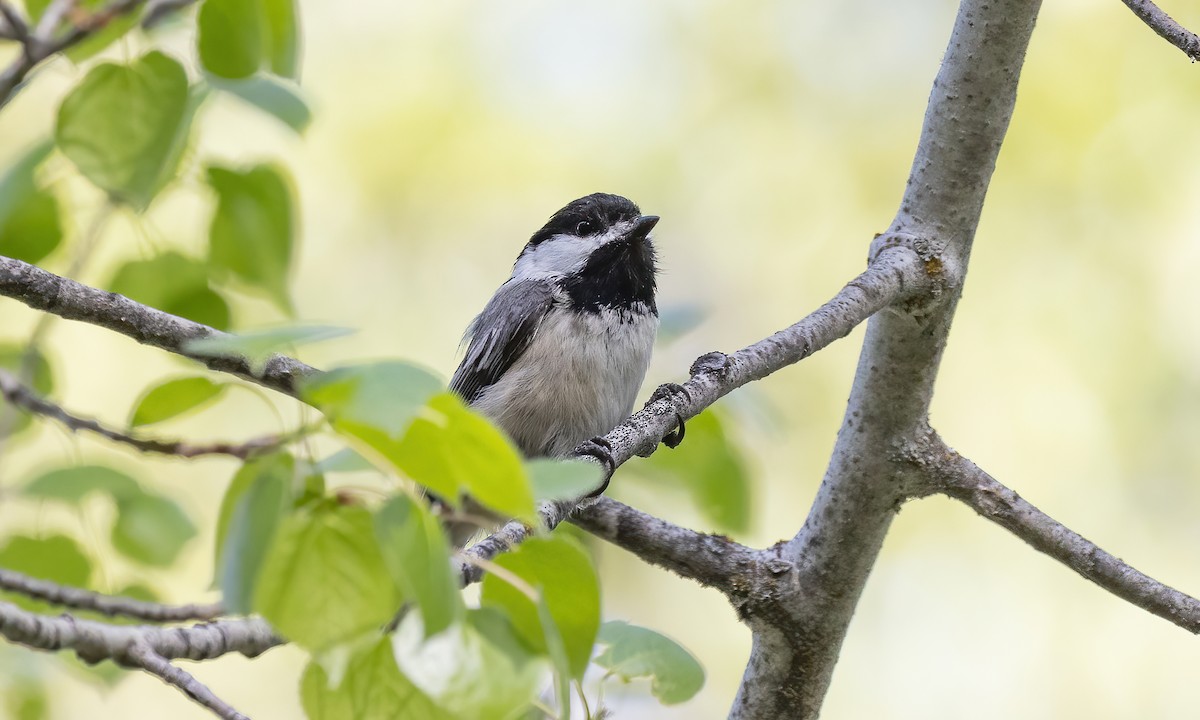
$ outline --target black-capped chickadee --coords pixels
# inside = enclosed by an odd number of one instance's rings
[[[517,259],[511,275],[467,329],[468,347],[450,385],[467,403],[501,427],[527,457],[563,457],[577,450],[598,457],[611,475],[613,462],[601,437],[630,415],[648,366],[659,322],[655,299],[656,257],[650,233],[660,218],[642,214],[636,204],[618,195],[596,193],[570,202],[531,237]],[[683,435],[663,440],[673,447]]]

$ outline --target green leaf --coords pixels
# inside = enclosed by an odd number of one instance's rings
[[[111,19],[104,27],[93,33],[77,44],[66,49],[64,53],[73,63],[80,63],[96,55],[138,26],[139,20],[138,14],[131,12]],[[80,4],[85,7],[97,9],[103,6],[107,0],[84,0]]]
[[[429,398],[443,390],[445,384],[424,369],[398,360],[373,363],[340,367],[305,381],[300,389],[303,399],[315,405],[337,425],[358,426],[377,430],[392,438],[403,433]]]
[[[49,702],[45,687],[42,683],[38,683],[26,681],[6,688],[4,694],[4,705],[10,718],[14,720],[44,720],[50,717]]]
[[[209,77],[208,82],[214,87],[232,94],[262,111],[268,113],[287,125],[298,134],[302,134],[311,122],[312,116],[311,111],[294,84],[268,75],[256,75],[242,80],[229,80],[217,77]]]
[[[684,648],[666,636],[646,628],[631,625],[623,621],[609,621],[600,628],[599,641],[608,647],[594,659],[596,664],[607,669],[627,681],[637,678],[650,678],[652,694],[664,704],[677,704],[691,699],[703,687],[705,680],[704,669],[696,658]]]
[[[422,505],[403,494],[390,499],[375,516],[375,530],[386,565],[403,598],[416,603],[420,610],[426,637],[442,632],[461,617],[463,610],[459,580],[451,570],[450,547],[440,522]]]
[[[193,107],[189,100],[187,76],[177,61],[159,52],[151,52],[129,65],[99,64],[67,96],[60,107],[55,136],[59,148],[78,168],[83,175],[114,198],[141,210],[146,207],[160,188],[174,175],[190,123]]]
[[[9,168],[0,178],[0,224],[2,224],[27,196],[36,190],[35,174],[38,167],[48,157],[54,146],[53,141],[47,140],[35,144],[14,160]]]
[[[151,388],[142,395],[132,411],[130,422],[131,427],[138,427],[163,421],[197,408],[213,400],[227,388],[227,384],[215,382],[204,377],[191,377],[166,381]]]
[[[51,0],[24,0],[24,4],[29,18],[33,23],[37,23],[47,8],[50,4]]]
[[[464,489],[479,503],[501,514],[531,523],[536,522],[534,493],[521,461],[520,453],[506,435],[485,418],[466,407],[457,395],[447,392],[432,398],[399,444],[390,448],[383,454],[409,477],[434,491],[452,504]]]
[[[29,362],[32,369],[30,385],[36,392],[43,396],[51,394],[54,388],[53,371],[44,354],[39,350],[33,348]],[[26,356],[29,351],[28,346],[11,344],[0,344],[0,367],[14,373],[20,373]]]
[[[245,614],[251,612],[255,586],[268,550],[290,507],[295,469],[293,458],[283,452],[247,462],[236,474],[222,501],[217,527],[216,584],[221,588],[226,604],[233,613]]]
[[[228,305],[209,288],[207,264],[172,251],[167,251],[150,259],[127,262],[119,268],[108,285],[109,289],[146,305],[222,330],[229,327],[230,315]]]
[[[207,172],[208,182],[217,193],[218,201],[209,231],[210,249],[209,261],[211,266],[227,273],[255,288],[264,291],[281,309],[290,314],[292,307],[288,286],[288,279],[294,246],[293,197],[290,180],[280,167],[263,164],[243,171],[210,165]]]
[[[288,490],[289,498],[293,493],[295,474],[295,462],[292,456],[284,451],[253,459],[243,464],[234,475],[222,499],[217,521],[214,563],[219,566],[221,553],[237,506],[244,495],[262,476],[271,475],[280,477]]]
[[[117,498],[117,518],[111,533],[113,547],[128,558],[151,566],[168,567],[173,563],[182,549],[197,533],[196,527],[180,506],[172,500],[161,496],[142,492],[136,495]]]
[[[0,225],[0,254],[31,263],[37,263],[60,245],[63,235],[57,198],[47,190],[36,189],[28,195]]]
[[[40,261],[60,244],[63,235],[57,201],[53,194],[37,185],[35,179],[36,169],[46,158],[54,146],[49,140],[35,145],[17,159],[0,179],[0,254],[32,263]]]
[[[261,4],[260,0],[205,0],[199,11],[197,39],[198,53],[202,64],[207,71],[217,76],[227,78],[243,78],[254,74],[262,63],[264,51],[263,45],[264,31],[262,19]]]
[[[117,517],[111,535],[114,548],[126,556],[143,563],[156,566],[169,566],[183,547],[196,533],[196,529],[188,517],[174,501],[145,491],[128,475],[104,466],[78,466],[48,472],[28,483],[21,492],[28,497],[60,501],[78,507],[89,494],[105,493],[116,501]]]
[[[254,608],[286,637],[311,650],[319,651],[369,630],[380,628],[392,618],[400,607],[400,600],[389,575],[376,540],[370,513],[365,508],[324,503],[310,510],[303,510],[285,520],[267,554],[254,595]]]
[[[648,474],[656,479],[670,479],[690,495],[700,511],[717,529],[729,532],[744,532],[749,526],[751,499],[751,488],[744,461],[740,453],[725,433],[722,416],[710,408],[687,422],[687,441],[674,450],[661,450],[639,465],[639,474]]]
[[[599,625],[600,602],[598,578],[587,553],[573,541],[559,537],[530,538],[513,552],[499,556],[494,562],[519,577],[540,593],[565,648],[571,675],[580,679],[588,664]],[[551,649],[537,606],[524,594],[491,572],[483,577],[481,600],[482,606],[500,608],[507,613],[518,633],[532,649],[545,653]]]
[[[186,342],[183,349],[190,354],[208,357],[245,357],[254,372],[261,372],[268,360],[278,352],[302,345],[344,336],[353,333],[352,329],[329,326],[288,326],[234,334],[224,334],[195,339]]]
[[[359,441],[376,456],[395,463],[401,440],[412,421],[428,399],[444,389],[444,384],[428,372],[411,364],[397,361],[386,361],[338,368],[321,375],[304,380],[300,386],[300,397],[323,412],[337,431]]]
[[[137,482],[126,474],[104,466],[85,465],[50,471],[38,477],[26,485],[22,490],[23,494],[30,497],[61,501],[78,507],[87,495],[97,492],[106,494],[119,501],[140,496],[144,493]]]
[[[17,536],[9,538],[0,551],[0,567],[64,585],[82,588],[88,587],[91,572],[91,563],[77,543],[64,535],[52,535],[44,538]],[[33,600],[16,593],[0,593],[0,599],[14,603],[25,609],[40,612],[60,612],[48,604]]]
[[[247,78],[263,67],[283,77],[296,77],[298,54],[297,24],[293,0],[205,0],[199,13],[197,43],[201,62],[206,70],[216,76],[232,79]]]
[[[417,622],[404,621],[394,637],[393,644],[396,660],[402,672],[423,692],[442,708],[461,718],[513,718],[529,707],[544,674],[545,663],[536,660],[517,638],[511,625],[502,614],[491,608],[468,611],[467,620],[432,638],[426,639]]]
[[[264,28],[266,32],[266,60],[270,71],[282,77],[297,78],[299,70],[299,36],[296,0],[261,0],[264,16]]]
[[[314,471],[323,474],[361,472],[375,470],[375,466],[351,448],[342,448],[342,449],[316,463],[313,467]]]
[[[555,669],[554,677],[556,694],[558,698],[563,720],[570,720],[571,713],[570,680],[573,674],[571,670],[571,662],[563,636],[558,627],[554,616],[549,607],[546,597],[543,593],[537,598],[536,610],[550,658]],[[583,671],[578,672],[577,679],[582,680],[582,674],[586,669],[586,664]]]
[[[390,641],[386,638],[382,638],[352,658],[339,683],[333,684],[325,670],[315,661],[309,663],[301,679],[301,703],[309,720],[362,720],[372,718],[403,718],[407,720],[452,720],[451,716],[439,708],[401,673],[396,663]]]
[[[568,461],[542,458],[529,461],[526,464],[535,498],[539,501],[574,499],[585,496],[599,488],[603,481],[604,473],[600,467],[592,462],[577,460]]]

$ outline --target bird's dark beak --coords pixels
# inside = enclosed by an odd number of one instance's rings
[[[661,218],[657,216],[642,216],[637,220],[633,229],[630,234],[630,239],[642,240],[646,238]]]

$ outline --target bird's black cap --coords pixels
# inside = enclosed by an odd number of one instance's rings
[[[554,214],[543,227],[530,238],[529,245],[536,245],[556,235],[575,235],[584,236],[602,233],[616,223],[638,219],[642,213],[636,204],[622,196],[604,193],[595,193],[571,202]]]

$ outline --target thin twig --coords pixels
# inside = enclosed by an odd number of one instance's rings
[[[158,677],[168,684],[174,686],[193,700],[207,708],[224,720],[248,720],[250,719],[219,698],[210,690],[193,676],[182,669],[172,664],[144,643],[134,643],[126,653],[126,659],[147,672]]]
[[[934,490],[965,503],[983,517],[1000,525],[1037,550],[1059,561],[1080,575],[1115,595],[1194,634],[1200,634],[1200,601],[1144,574],[1049,516],[952,449],[931,433],[928,447],[913,455],[914,461],[927,472],[934,485]]]
[[[1193,62],[1200,61],[1200,38],[1175,20],[1149,0],[1122,0],[1135,14],[1140,19],[1160,36],[1185,53]]]
[[[49,46],[53,41],[55,35],[58,31],[64,18],[77,6],[79,0],[53,0],[43,11],[42,15],[32,33],[32,40],[39,45]]]
[[[109,595],[74,587],[66,586],[6,569],[0,568],[0,589],[16,593],[52,604],[79,610],[86,610],[110,616],[121,616],[152,622],[177,622],[197,620],[212,620],[225,612],[222,603],[170,605],[144,601],[128,597]]]
[[[165,440],[139,437],[106,427],[95,420],[78,417],[36,395],[31,389],[21,384],[15,376],[6,370],[0,369],[0,396],[13,405],[34,414],[54,419],[73,431],[87,431],[147,453],[163,454],[186,458],[214,455],[232,456],[244,460],[273,452],[310,433],[313,429],[307,427],[288,434],[266,436],[239,443],[219,442],[196,444],[179,440]]]
[[[21,42],[26,42],[28,34],[28,28],[25,21],[10,3],[5,0],[0,0],[0,16],[3,16],[7,24],[6,28],[9,32],[4,36]]]
[[[235,651],[251,658],[285,642],[265,621],[259,618],[221,620],[187,626],[166,628],[153,625],[116,625],[99,621],[79,619],[67,614],[53,617],[30,612],[11,603],[0,601],[0,635],[12,642],[46,651],[74,650],[86,663],[119,658],[133,643],[144,642],[164,659],[210,660]]]
[[[4,107],[24,81],[29,72],[41,63],[86,39],[107,26],[116,19],[134,12],[144,4],[147,0],[119,0],[88,14],[70,11],[75,3],[70,0],[55,0],[46,10],[36,28],[22,38],[23,52],[0,75],[0,108]]]
[[[147,4],[145,13],[142,19],[142,27],[146,29],[152,29],[170,15],[195,3],[197,0],[150,0]]]

